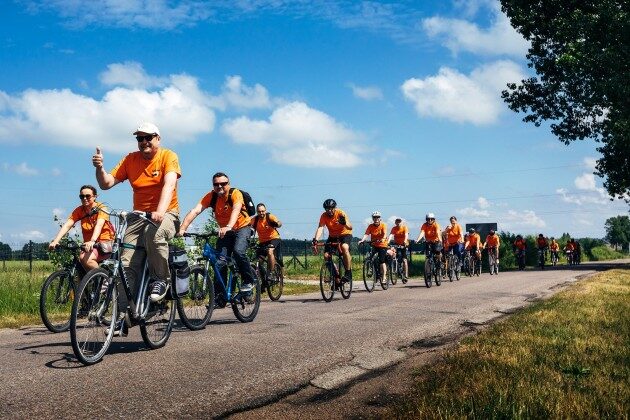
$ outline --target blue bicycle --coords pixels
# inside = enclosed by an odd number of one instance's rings
[[[189,294],[197,297],[201,307],[202,316],[198,317],[197,327],[208,322],[214,308],[224,308],[229,302],[237,319],[242,322],[250,322],[254,320],[258,312],[261,299],[260,281],[256,278],[255,287],[249,292],[241,292],[241,277],[236,266],[234,259],[221,254],[208,241],[213,236],[217,236],[216,232],[207,234],[185,233],[183,237],[199,238],[204,240],[202,257],[203,263],[191,266],[191,278],[199,281],[191,281]],[[204,301],[214,296],[214,305]]]

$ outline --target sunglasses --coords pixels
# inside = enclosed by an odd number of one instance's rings
[[[84,194],[80,194],[79,197],[81,199],[89,199],[93,197],[93,195],[88,194],[82,195]]]
[[[143,135],[137,135],[136,138],[137,142],[150,141],[155,137],[155,134],[148,134],[148,135],[141,136]]]
[[[212,184],[214,185],[212,186],[217,187],[222,187],[226,186],[229,182],[217,182]]]

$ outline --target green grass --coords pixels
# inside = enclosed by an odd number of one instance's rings
[[[627,258],[629,256],[613,249],[607,246],[599,246],[591,249],[590,252],[591,256],[590,260],[595,261],[601,261],[606,260]]]
[[[630,411],[630,270],[612,270],[580,283],[495,325],[475,336],[465,339],[457,349],[447,353],[440,363],[415,371],[413,391],[391,408],[393,417],[437,419],[448,418],[628,418]]]

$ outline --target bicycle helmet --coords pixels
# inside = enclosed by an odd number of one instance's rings
[[[324,200],[323,207],[324,209],[333,208],[335,208],[337,203],[336,202],[334,199],[329,199],[331,198]]]
[[[475,229],[474,228],[470,228],[469,231],[470,235],[471,234],[475,233]]]
[[[374,211],[372,214],[372,218],[381,218],[381,213],[378,211]]]
[[[402,219],[400,218],[396,218],[395,221],[395,223],[401,223],[402,221]]]
[[[495,230],[494,229],[490,229],[489,233],[490,235],[494,235],[495,234]]]
[[[516,236],[516,239],[522,239],[522,237],[520,234]]]
[[[539,238],[543,238],[544,237],[542,233],[540,235],[539,233]]]
[[[435,215],[432,213],[427,213],[425,216],[425,220],[427,221],[431,219],[435,219]]]

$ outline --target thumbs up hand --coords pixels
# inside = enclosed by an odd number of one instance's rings
[[[102,168],[103,166],[103,155],[101,151],[100,147],[96,146],[96,153],[93,155],[92,160],[93,166],[98,169]]]

